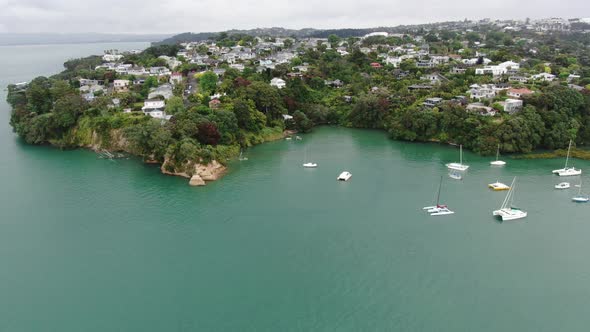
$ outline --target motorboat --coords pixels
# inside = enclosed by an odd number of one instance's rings
[[[569,189],[570,187],[570,183],[568,182],[561,182],[561,183],[554,185],[555,189]]]
[[[351,173],[347,171],[343,171],[338,177],[337,180],[340,181],[347,181],[351,178],[352,174]]]
[[[495,183],[488,184],[488,187],[493,190],[496,191],[510,190],[509,189],[511,188],[507,185],[499,182],[495,182]]]
[[[305,168],[315,168],[319,165],[317,163],[307,162],[309,163],[304,163],[303,166]]]

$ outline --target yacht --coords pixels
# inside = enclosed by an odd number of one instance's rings
[[[521,219],[527,217],[527,212],[523,211],[522,210],[512,206],[514,198],[514,195],[516,176],[513,180],[509,190],[499,210],[493,211],[493,216],[500,217],[502,221],[507,221]]]
[[[317,163],[311,162],[308,161],[308,155],[307,146],[305,149],[304,160],[303,167],[306,168],[315,168],[319,165]]]
[[[340,181],[347,181],[351,178],[352,174],[351,173],[347,171],[343,171],[338,177],[337,180]]]
[[[506,162],[499,159],[500,143],[499,145],[498,143],[496,158],[496,160],[489,163],[493,166],[502,166],[506,165]]]
[[[460,145],[460,162],[458,163],[452,163],[446,164],[447,168],[454,170],[461,171],[466,171],[469,167],[469,165],[464,165],[463,162],[463,158],[462,145]]]
[[[581,169],[575,169],[575,167],[568,167],[568,163],[570,155],[572,140],[570,140],[564,168],[555,170],[551,172],[560,176],[575,176],[583,174]]]
[[[247,161],[248,159],[247,157],[243,157],[243,153],[241,149],[240,151],[240,154],[238,159],[241,161]]]
[[[424,207],[423,210],[426,210],[431,216],[435,216],[446,215],[454,214],[454,211],[452,211],[446,206],[448,205],[440,204],[440,195],[442,186],[442,182],[443,176],[441,176],[437,196],[436,204],[437,205],[433,206]]]
[[[499,191],[508,190],[511,188],[508,185],[501,183],[497,181],[496,183],[492,183],[488,185],[489,188],[495,191]]]
[[[568,182],[562,182],[554,186],[556,190],[557,189],[566,189],[570,188],[570,183]]]
[[[572,198],[572,201],[579,203],[586,203],[590,201],[590,197],[588,195],[582,194],[581,189],[582,191],[582,184],[580,181],[580,184],[576,186],[579,187],[579,191],[577,195]]]

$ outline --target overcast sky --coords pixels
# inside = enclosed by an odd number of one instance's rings
[[[263,27],[312,28],[328,28],[394,26],[402,24],[424,23],[469,18],[534,18],[558,16],[563,17],[590,17],[590,0],[493,0],[489,1],[467,0],[442,1],[438,0],[293,0],[134,0],[0,0],[0,32],[59,32],[154,33],[204,32]]]

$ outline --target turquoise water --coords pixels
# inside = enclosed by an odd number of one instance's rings
[[[457,214],[431,218],[420,209],[434,202],[440,174],[447,174],[444,164],[459,159],[456,147],[389,141],[383,132],[321,127],[299,141],[278,141],[247,150],[248,161],[232,163],[228,176],[203,188],[189,187],[185,179],[161,175],[157,167],[145,165],[134,159],[107,161],[86,150],[67,151],[21,144],[8,127],[8,104],[0,103],[0,271],[0,331],[586,331],[590,289],[590,267],[587,256],[590,249],[590,205],[570,203],[575,190],[557,191],[552,187],[561,180],[549,171],[562,167],[563,160],[510,160],[506,168],[490,168],[488,159],[465,152],[465,160],[472,166],[462,182],[444,178],[442,198]],[[28,47],[0,47],[0,63],[12,63],[0,72],[2,85],[59,70],[60,63],[71,54],[86,55],[109,47],[94,45],[49,46],[33,58]],[[506,193],[489,191],[486,184],[497,181],[508,182],[518,175],[516,203],[530,214],[526,220],[502,224],[491,217],[491,211],[499,207]],[[305,149],[312,161],[319,163],[318,169],[302,169]],[[354,175],[348,183],[336,182],[336,176],[345,169]],[[576,165],[590,173],[590,162],[575,161]],[[13,54],[28,54],[24,63]]]

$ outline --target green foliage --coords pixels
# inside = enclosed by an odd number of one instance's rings
[[[199,85],[201,92],[202,93],[206,95],[211,95],[216,90],[218,78],[216,74],[210,71],[207,71],[198,77]]]

